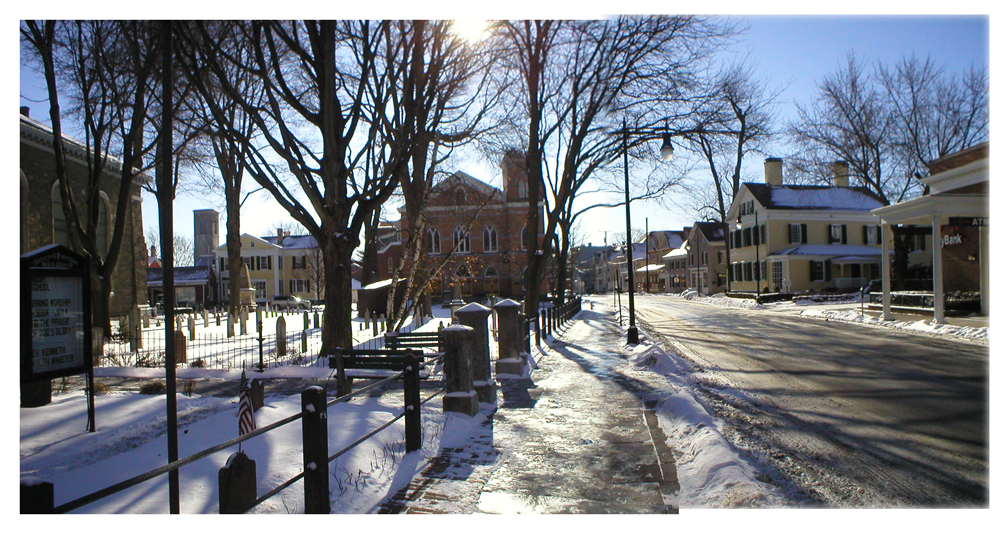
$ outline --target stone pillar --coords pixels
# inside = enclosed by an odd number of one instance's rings
[[[218,477],[219,499],[219,514],[225,514],[241,513],[257,498],[256,477],[256,463],[241,452],[236,452],[230,456],[225,465],[219,471]]]
[[[276,352],[278,357],[286,356],[287,352],[287,345],[286,324],[284,316],[281,314],[276,323]]]
[[[474,351],[475,337],[474,328],[458,324],[443,329],[440,333],[440,344],[445,354],[444,359],[444,368],[446,387],[446,392],[443,399],[443,411],[448,412],[456,412],[472,416],[477,414],[479,409],[477,392],[473,388],[471,361],[470,355]]]
[[[473,386],[477,393],[479,401],[485,403],[494,403],[496,399],[496,388],[491,375],[489,343],[488,318],[492,310],[477,303],[470,303],[457,310],[456,317],[460,324],[473,328],[476,341],[472,354]]]
[[[498,378],[502,378],[502,375],[522,376],[524,372],[526,353],[521,352],[522,337],[518,317],[520,305],[513,300],[507,299],[496,304],[499,329],[498,336],[499,354],[495,372]]]
[[[130,310],[129,321],[129,330],[130,348],[131,352],[135,352],[139,349],[143,347],[142,343],[141,314],[140,309],[138,305],[134,305]]]

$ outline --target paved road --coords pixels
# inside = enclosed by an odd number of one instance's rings
[[[444,451],[409,485],[382,505],[379,513],[676,513],[674,494],[677,490],[672,453],[664,445],[664,437],[646,403],[653,388],[619,373],[620,354],[613,351],[599,351],[573,344],[558,343],[541,361],[531,380],[503,380],[497,408],[469,447]],[[586,309],[570,329],[605,328],[616,337],[614,319]],[[584,338],[583,332],[570,332],[573,339]]]
[[[982,346],[833,321],[812,320],[752,310],[723,308],[676,299],[639,296],[636,301],[639,320],[698,366],[701,390],[718,416],[734,422],[729,438],[772,466],[773,479],[796,492],[796,503],[810,506],[925,507],[986,506],[989,499],[988,416],[989,348]]]

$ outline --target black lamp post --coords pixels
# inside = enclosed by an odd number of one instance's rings
[[[629,134],[626,124],[627,119],[623,118],[623,149],[625,192],[626,232],[626,254],[628,277],[629,324],[627,338],[629,344],[639,344],[639,336],[635,321],[633,265],[633,253],[631,231],[631,220],[629,186],[628,155],[628,138]],[[663,133],[663,143],[660,150],[662,161],[668,161],[674,156],[669,133]]]

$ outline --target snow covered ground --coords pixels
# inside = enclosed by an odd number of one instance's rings
[[[97,433],[85,433],[86,409],[83,393],[74,390],[54,397],[54,402],[46,407],[20,410],[20,477],[54,482],[57,505],[166,464],[164,395],[147,396],[134,393],[115,393],[97,397]],[[651,383],[662,382],[665,395],[654,408],[671,449],[675,451],[680,489],[677,502],[683,511],[700,508],[775,508],[787,505],[787,496],[761,479],[758,466],[750,465],[723,435],[723,421],[716,420],[692,392],[692,364],[643,338],[641,345],[626,346],[624,336],[597,336],[573,339],[562,333],[559,339],[599,350],[620,350],[627,356],[625,372],[639,375]],[[403,424],[401,420],[330,465],[333,513],[367,513],[421,472],[441,448],[465,445],[489,412],[487,408],[475,418],[444,416],[439,396],[423,407],[424,441],[422,450],[403,455]],[[237,398],[179,396],[180,457],[237,436]],[[261,494],[301,471],[300,424],[296,422],[245,443],[243,449],[257,464],[258,489]],[[402,407],[401,392],[391,391],[379,397],[365,397],[332,406],[328,412],[330,451],[338,450],[396,414]],[[217,513],[217,472],[234,450],[224,450],[181,469],[182,513]],[[167,513],[167,485],[163,475],[77,511],[89,513]],[[266,406],[255,414],[260,427],[293,414],[300,408],[299,395],[267,397]],[[298,513],[304,509],[300,482],[255,509],[254,513]],[[311,378],[328,377],[328,369],[290,366],[267,370],[264,376]],[[179,372],[180,380],[207,377],[235,379],[236,386],[240,371],[187,369]],[[868,323],[864,318],[854,319],[851,311],[825,311],[812,306],[795,307],[793,312]],[[987,339],[986,328],[967,331],[939,328],[930,332],[937,335],[960,335],[984,343]],[[98,374],[151,377],[164,376],[158,369],[117,369]],[[719,305],[744,305],[753,301],[685,295]],[[536,359],[559,356],[544,343],[542,351],[534,349]],[[880,323],[876,327],[917,329],[921,326]],[[766,305],[767,311],[781,311],[781,306]],[[607,306],[600,297],[595,306]]]

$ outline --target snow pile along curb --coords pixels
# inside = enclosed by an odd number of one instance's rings
[[[656,405],[655,412],[666,438],[666,443],[674,452],[680,490],[678,495],[680,508],[728,508],[741,507],[750,508],[779,506],[781,502],[773,487],[756,479],[757,471],[739,456],[717,427],[718,423],[692,393],[689,385],[692,366],[688,362],[643,339],[636,347],[626,347],[630,363],[661,375],[668,381],[668,395]]]

